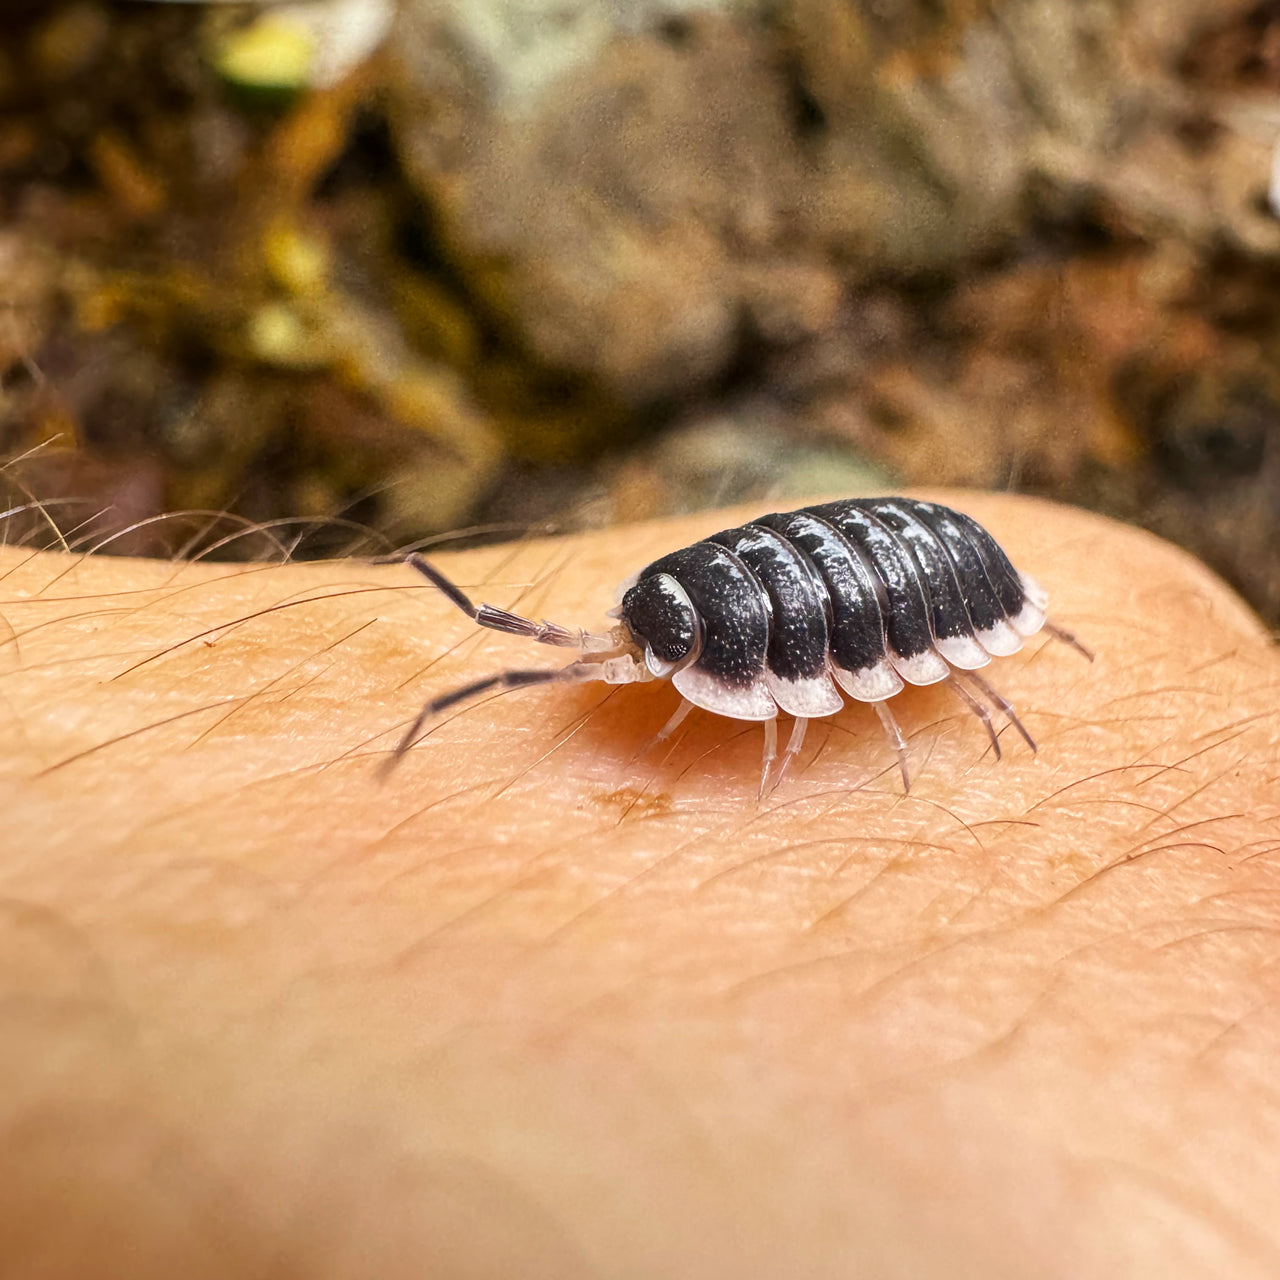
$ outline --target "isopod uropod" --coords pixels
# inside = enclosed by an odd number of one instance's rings
[[[490,689],[510,689],[551,682],[601,681],[617,684],[669,679],[684,699],[658,736],[666,738],[695,706],[737,720],[761,721],[766,733],[760,795],[777,785],[803,742],[809,719],[831,716],[845,706],[841,693],[874,706],[897,756],[905,788],[909,786],[906,746],[887,702],[905,687],[946,681],[986,726],[997,757],[1002,754],[987,702],[999,708],[1034,751],[1037,747],[1010,704],[976,672],[993,658],[1018,652],[1024,640],[1042,629],[1093,658],[1083,644],[1045,619],[1046,594],[1033,580],[1018,572],[992,536],[972,518],[939,504],[897,497],[839,501],[766,516],[718,533],[655,560],[623,584],[612,630],[603,635],[522,617],[487,604],[477,605],[419,554],[406,559],[480,626],[579,651],[579,659],[557,670],[506,670],[438,697],[425,705],[395,750],[397,758],[413,744],[424,722],[445,708]],[[778,762],[776,718],[780,709],[795,717],[788,744]]]

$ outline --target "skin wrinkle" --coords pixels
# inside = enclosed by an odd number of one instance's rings
[[[620,1089],[625,1094],[624,1105],[642,1113],[647,1132],[645,1142],[675,1149],[682,1161],[693,1170],[699,1180],[710,1179],[727,1205],[732,1205],[732,1173],[724,1164],[710,1134],[696,1113],[684,1108],[679,1097],[659,1073],[647,1071],[633,1060],[618,1057],[616,1048],[606,1041],[579,1032],[574,1039],[574,1047],[598,1071],[604,1063],[620,1073]],[[455,1057],[464,1055],[470,1044],[480,1039],[486,1029],[479,1026],[467,1029],[441,1048],[437,1061],[451,1052]],[[557,1029],[538,1031],[531,1028],[526,1034],[535,1035],[541,1043],[557,1037]],[[607,1262],[598,1260],[590,1273],[596,1275],[609,1274],[612,1269]],[[525,1274],[526,1263],[514,1270],[510,1268],[494,1275]],[[539,1195],[541,1188],[525,1188],[525,1194]]]
[[[376,623],[377,619],[368,619],[344,635],[337,638],[274,676],[263,685],[231,708],[210,727],[201,731],[183,750],[191,750],[227,724],[236,713],[266,699],[265,695],[306,665],[332,652],[360,633]],[[301,686],[286,693],[285,697],[303,690],[323,673],[316,673]]]
[[[1255,822],[1259,816],[1236,812],[1179,824],[1168,830],[1162,831],[1131,847],[1123,857],[1139,852],[1148,852],[1151,841],[1158,840],[1166,840],[1172,836],[1186,834],[1199,828],[1224,822],[1232,822],[1247,818]],[[1202,847],[1215,848],[1216,846],[1206,845]],[[1154,824],[1148,824],[1144,831]],[[1220,854],[1225,852],[1219,849]]]
[[[682,854],[695,847],[711,833],[707,830],[699,830],[682,844],[643,868],[621,884],[610,889],[576,914],[563,922],[542,939],[542,947],[549,947],[568,935],[571,928],[580,924],[592,915],[606,908],[612,900],[622,897],[626,892],[635,888],[642,880],[654,875],[667,866],[677,861]]]
[[[903,865],[909,855],[895,852],[892,857],[875,869],[869,879],[852,894],[836,902],[805,928],[804,933],[815,933],[820,925],[835,921],[877,889],[885,877]],[[946,849],[946,846],[902,839],[890,842],[916,848]],[[847,859],[844,865],[848,865],[853,859]]]
[[[509,790],[528,779],[532,773],[570,742],[588,723],[591,717],[607,699],[609,695],[605,695],[597,704],[575,720],[573,728],[566,734],[556,734],[552,744],[549,748],[516,773],[506,782],[487,797],[487,801],[491,802],[498,799]]]
[[[137,1274],[158,1274],[165,1256],[181,1243],[185,1260],[184,1274],[197,1277],[225,1274],[225,1269],[246,1277],[296,1274],[275,1253],[252,1196],[190,1146],[180,1125],[170,1125],[150,1110],[82,1100],[74,1106],[34,1109],[4,1132],[5,1149],[27,1151],[32,1157],[28,1183],[9,1204],[15,1211],[0,1238],[7,1257],[31,1257],[24,1245],[54,1274],[68,1274],[77,1238],[86,1246],[84,1255],[110,1247],[127,1234],[127,1226],[112,1220],[144,1168],[154,1168],[157,1194],[150,1196],[158,1228],[155,1238],[130,1242],[127,1250]],[[39,1187],[54,1184],[74,1202],[78,1189],[88,1212],[66,1224],[57,1235],[33,1239],[32,1202],[39,1203]],[[66,1169],[57,1169],[60,1158],[70,1150],[82,1157]],[[97,1155],[109,1148],[119,1153],[107,1168]]]
[[[1033,998],[1016,1008],[1008,1017],[1008,1024],[969,1051],[933,1062],[917,1070],[897,1071],[877,1081],[877,1088],[901,1086],[911,1080],[917,1083],[928,1076],[944,1074],[971,1061],[1005,1052],[1013,1041],[1034,1034],[1037,1015],[1048,1008],[1055,996],[1062,993],[1071,971],[1069,963],[1078,957],[1091,958],[1105,944],[1117,941],[1127,941],[1133,936],[1126,932],[1093,941],[1053,960],[1053,969]],[[963,945],[972,940],[966,939],[956,945]]]
[[[1157,852],[1168,850],[1174,847],[1193,847],[1188,845],[1180,846],[1162,845],[1157,847],[1157,849],[1145,850],[1136,855],[1133,854],[1127,855],[1125,860],[1132,862],[1136,856],[1145,856],[1153,854]],[[933,951],[923,957],[921,963],[926,965],[931,964],[933,960],[937,958],[941,953],[941,951]],[[1099,873],[1094,873],[1091,877],[1074,888],[1073,893],[1077,892],[1083,888],[1088,886]],[[896,974],[883,980],[883,984],[894,983],[901,975]],[[860,992],[860,998],[865,998],[876,993],[876,988],[874,988],[869,992]],[[768,975],[756,975],[752,982],[758,982],[770,976]],[[1210,849],[1215,849],[1215,851],[1220,852],[1220,850],[1216,850],[1214,846],[1193,846],[1196,847],[1210,847]],[[1054,906],[1059,906],[1064,899],[1060,899],[1059,902],[1055,902]],[[947,948],[941,948],[944,952]],[[1102,870],[1111,869],[1112,868],[1106,868]],[[889,867],[892,867],[892,862]]]
[[[387,591],[386,587],[372,587],[353,590],[342,590],[319,596],[307,597],[299,600],[288,599],[241,617],[231,623],[217,625],[183,639],[112,676],[111,681],[119,680],[154,662],[170,656],[181,649],[201,641],[212,644],[225,640],[248,623],[284,610],[346,597],[367,592],[381,593]]]
[[[1252,844],[1246,844],[1242,846],[1237,856],[1237,860],[1242,864],[1258,858],[1280,855],[1280,846],[1273,844],[1269,839],[1257,841]],[[1254,844],[1262,846],[1255,852],[1245,852],[1254,848]]]
[[[79,603],[44,602],[71,614],[130,584],[139,610],[100,611],[93,625],[45,617],[1,690],[41,753],[83,751],[60,830],[44,858],[0,859],[0,891],[57,912],[128,978],[122,998],[140,1026],[161,1108],[272,1216],[319,1167],[332,1116],[380,1114],[409,1141],[446,1140],[505,1185],[531,1193],[598,1274],[645,1236],[646,1275],[846,1274],[851,1249],[902,1259],[896,1273],[951,1275],[973,1239],[957,1222],[990,1223],[979,1274],[1028,1275],[1037,1239],[1056,1248],[1033,1269],[1043,1275],[1094,1273],[1107,1248],[1105,1201],[1075,1205],[1052,1194],[1054,1164],[1113,1156],[1159,1171],[1261,1224],[1280,1126],[1261,1048],[1276,1030],[1280,905],[1268,916],[1279,798],[1258,790],[1275,772],[1276,721],[1259,700],[1275,683],[1248,617],[1217,587],[1171,585],[1191,562],[1095,520],[1054,515],[992,529],[1055,594],[1055,616],[1098,646],[1101,662],[1081,672],[1062,646],[1039,645],[997,665],[995,678],[1043,745],[1039,759],[993,760],[982,727],[927,691],[901,700],[915,783],[904,798],[875,723],[851,708],[766,806],[753,804],[759,731],[699,715],[661,758],[630,766],[671,697],[656,689],[545,691],[473,704],[437,727],[382,787],[374,779],[401,710],[469,675],[530,658],[518,641],[485,637],[398,568],[368,569],[352,591],[350,567],[193,571],[109,561],[79,564]],[[458,581],[505,608],[537,590],[555,620],[589,625],[609,602],[612,577],[692,536],[642,529],[546,547],[464,553]],[[653,1160],[617,1108],[634,1071],[688,1121],[732,1186]],[[242,700],[226,733],[205,728],[169,756],[145,731],[173,706],[194,717],[218,688]],[[1150,554],[1143,587],[1089,624],[1084,601],[1111,559]],[[1189,1163],[1150,1145],[1196,1107],[1222,1155]],[[375,1202],[345,1183],[328,1218],[347,1251],[341,1221],[412,1220],[412,1204]],[[1166,693],[1162,716],[1128,699],[1125,716],[1096,715],[1142,677]],[[129,635],[169,660],[109,682]],[[1256,1080],[1264,1091],[1245,1122],[1212,1117]],[[965,1153],[1022,1152],[1011,1180],[979,1159],[970,1178]],[[223,861],[262,877],[277,899],[216,877]],[[320,1247],[292,1239],[306,1274],[336,1275]],[[254,614],[240,645],[190,646],[195,632],[225,633]],[[19,787],[6,806],[16,833],[41,820]],[[592,1043],[603,1053],[580,1099],[568,1082]],[[1186,612],[1149,627],[1130,615],[1156,599]],[[448,1115],[448,1089],[465,1088],[473,1132]],[[21,586],[69,566],[46,556],[9,583]],[[1209,1214],[1206,1239],[1230,1250],[1235,1229]],[[1226,1082],[1211,1070],[1252,1052],[1255,1065]],[[579,1102],[608,1130],[564,1128]],[[492,585],[498,555],[526,587]],[[660,1216],[638,1209],[655,1185],[668,1196]],[[395,1063],[432,1062],[410,1085]],[[1145,1087],[1136,1095],[1111,1080],[1133,1070]],[[1126,546],[1098,556],[1103,530]],[[125,780],[125,792],[109,805],[100,789]],[[405,685],[424,656],[426,688]],[[165,610],[164,591],[181,592],[182,612]],[[1073,545],[1080,572],[1052,557]],[[295,673],[328,651],[304,684]],[[911,1244],[891,1224],[916,1221]]]
[[[1237,757],[1216,775],[1208,779],[1193,791],[1181,797],[1165,811],[1161,812],[1147,826],[1153,826],[1156,822],[1172,818],[1174,811],[1192,802],[1224,779],[1236,775],[1247,757]],[[1217,822],[1224,820],[1222,816],[1216,816],[1212,819],[1204,820]],[[1232,814],[1227,817],[1237,817],[1242,815]]]
[[[1159,1171],[1116,1160],[1093,1161],[1094,1169],[1104,1169],[1108,1176],[1104,1181],[1109,1186],[1117,1173],[1126,1175],[1133,1184],[1155,1193],[1177,1207],[1184,1219],[1194,1224],[1197,1218],[1225,1225],[1241,1244],[1242,1251],[1254,1255],[1262,1265],[1280,1270],[1280,1249],[1241,1214],[1231,1212],[1220,1198],[1206,1196],[1202,1190]]]
[[[276,773],[238,786],[230,790],[150,817],[142,823],[125,831],[121,837],[113,843],[104,847],[104,852],[118,852],[126,850],[149,831],[173,820],[198,813],[203,806],[219,810],[232,800],[248,801],[257,790],[295,779],[305,779],[322,774],[328,766],[323,764],[311,764]],[[207,710],[211,708],[199,708],[196,710]]]
[[[1211,923],[1204,928],[1160,945],[1160,950],[1170,950],[1183,947],[1189,944],[1207,939],[1219,940],[1233,934],[1258,935],[1275,941],[1280,939],[1280,929],[1259,924],[1246,924],[1229,921]]]
[[[231,704],[243,705],[251,699],[252,695],[233,697],[183,711],[158,721],[152,722],[90,746],[43,769],[35,777],[44,778],[106,750],[204,712],[216,710]]]
[[[1223,1027],[1220,1032],[1205,1043],[1192,1058],[1191,1065],[1202,1065],[1211,1054],[1224,1052],[1224,1047],[1230,1049],[1228,1042],[1231,1037],[1238,1037],[1254,1020],[1261,1013],[1269,1013],[1274,1021],[1278,1001],[1273,998],[1261,1000],[1252,1005],[1236,1018]],[[1280,962],[1271,968],[1280,967]]]

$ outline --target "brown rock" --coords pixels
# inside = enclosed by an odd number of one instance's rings
[[[534,356],[544,363],[598,378],[623,400],[636,405],[713,380],[733,358],[744,308],[775,334],[803,333],[822,323],[838,286],[795,234],[802,226],[803,162],[790,130],[785,84],[768,43],[757,31],[712,14],[690,23],[674,41],[642,36],[613,39],[588,64],[567,74],[518,111],[429,52],[442,33],[426,5],[407,21],[401,61],[400,139],[413,179],[437,212],[452,251],[494,309],[519,327]]]

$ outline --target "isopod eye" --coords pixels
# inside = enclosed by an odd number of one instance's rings
[[[641,579],[625,593],[621,604],[620,617],[637,641],[645,646],[652,668],[654,660],[666,667],[679,663],[692,653],[699,637],[699,622],[697,613],[688,596],[677,580],[669,574],[658,573]]]

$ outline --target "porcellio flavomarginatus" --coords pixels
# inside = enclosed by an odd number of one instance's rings
[[[654,561],[622,585],[614,629],[603,635],[532,620],[486,604],[477,605],[419,554],[406,559],[479,625],[579,652],[577,661],[554,670],[511,670],[468,684],[426,704],[397,747],[397,757],[410,747],[426,720],[450,706],[491,689],[511,689],[551,682],[602,681],[613,684],[669,679],[684,699],[658,736],[666,738],[695,706],[737,720],[762,722],[766,736],[760,795],[775,787],[801,747],[809,720],[833,715],[844,706],[843,694],[874,706],[899,760],[904,786],[909,786],[906,746],[887,702],[907,684],[924,685],[945,681],[985,725],[998,758],[1001,752],[988,703],[1002,711],[1034,752],[1035,744],[1011,705],[976,672],[993,658],[1013,654],[1040,629],[1093,657],[1072,635],[1045,620],[1046,592],[1016,569],[991,535],[972,518],[942,505],[897,497],[839,501],[766,516],[710,536]],[[778,760],[776,719],[779,709],[795,717],[790,739]]]

